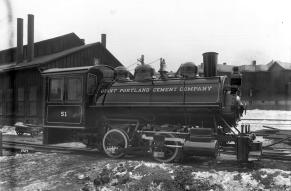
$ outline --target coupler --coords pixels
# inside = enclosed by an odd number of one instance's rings
[[[249,157],[253,157],[260,158],[262,154],[262,142],[252,140],[252,137],[254,136],[250,136],[243,134],[242,134],[237,137],[236,146],[237,160],[240,162],[247,162],[249,161]]]

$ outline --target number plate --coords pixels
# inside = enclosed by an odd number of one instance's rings
[[[154,152],[153,155],[155,157],[160,158],[164,157],[164,152]]]
[[[68,124],[69,123],[73,124],[77,124],[81,123],[82,115],[82,110],[81,106],[77,105],[48,105],[47,108],[47,122],[50,123],[64,123]]]

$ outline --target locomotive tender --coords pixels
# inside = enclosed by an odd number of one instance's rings
[[[216,157],[223,148],[230,147],[236,152],[238,161],[248,161],[250,154],[260,156],[262,149],[262,143],[254,141],[255,137],[246,126],[239,131],[236,127],[245,108],[240,99],[241,76],[236,69],[231,77],[216,75],[217,53],[213,52],[203,53],[204,76],[198,76],[197,66],[192,63],[186,63],[182,65],[174,77],[170,77],[164,69],[165,63],[161,58],[161,66],[158,77],[154,75],[154,70],[148,65],[143,63],[135,68],[134,80],[128,78],[129,72],[123,67],[118,67],[114,69],[108,66],[100,65],[88,67],[60,68],[49,69],[42,72],[46,86],[44,120],[44,139],[47,144],[70,140],[81,140],[89,146],[93,146],[105,152],[108,156],[116,158],[139,151],[151,153],[155,159],[161,162],[179,161],[183,155],[194,155]]]

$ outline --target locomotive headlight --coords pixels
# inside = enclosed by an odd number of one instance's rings
[[[239,114],[242,115],[245,109],[244,104],[242,102],[240,97],[238,96],[236,96],[236,103],[238,107]]]
[[[256,134],[252,133],[249,135],[250,140],[252,140],[252,141],[256,139]]]

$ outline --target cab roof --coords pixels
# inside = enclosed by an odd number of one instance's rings
[[[80,67],[62,68],[52,68],[45,70],[40,73],[43,75],[52,75],[59,74],[76,73],[86,73],[90,71],[95,72],[93,71],[100,70],[115,70],[111,67],[106,65],[97,65],[95,66],[84,66]]]

